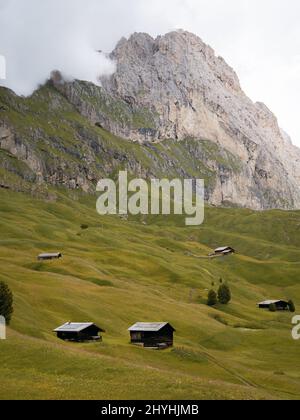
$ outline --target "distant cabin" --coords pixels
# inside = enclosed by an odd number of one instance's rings
[[[173,337],[175,330],[170,324],[166,322],[154,323],[145,323],[139,322],[129,328],[130,335],[132,344],[137,345],[148,348],[155,348],[160,349],[171,347],[173,346]]]
[[[58,259],[62,258],[62,254],[60,253],[43,253],[45,254],[41,254],[38,256],[38,260],[49,260]]]
[[[106,332],[104,330],[93,323],[73,323],[69,322],[54,330],[57,334],[57,337],[62,340],[69,341],[77,342],[94,341],[102,341],[101,333]]]
[[[236,253],[236,250],[233,248],[228,246],[226,247],[222,247],[216,248],[212,254],[209,255],[211,256],[222,256],[230,255]]]
[[[268,300],[257,304],[257,306],[261,309],[266,309],[270,310],[270,306],[273,304],[275,305],[276,309],[276,310],[281,311],[289,310],[289,306],[288,302],[281,300]]]

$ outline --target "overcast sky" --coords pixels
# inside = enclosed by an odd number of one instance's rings
[[[42,0],[0,0],[0,55],[6,56],[7,70],[7,82],[0,81],[21,94],[27,95],[47,78],[52,69],[60,69],[67,76],[96,82],[99,72],[108,73],[113,71],[113,65],[105,57],[95,53],[95,49],[110,52],[119,38],[135,31],[148,32],[154,36],[179,28],[185,29],[195,33],[214,48],[238,73],[242,86],[251,99],[265,102],[276,114],[282,127],[291,135],[293,142],[300,146],[300,120],[298,102],[300,90],[300,0],[294,0]]]

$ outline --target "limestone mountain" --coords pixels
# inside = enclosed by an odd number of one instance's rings
[[[120,41],[111,55],[116,64],[116,72],[110,77],[101,79],[102,88],[80,80],[69,83],[63,81],[58,72],[54,73],[52,79],[30,98],[20,98],[6,89],[0,89],[0,149],[2,184],[8,186],[18,184],[20,188],[31,188],[32,183],[60,185],[92,191],[99,177],[115,174],[116,170],[126,167],[132,174],[145,176],[205,178],[206,184],[206,198],[213,205],[235,205],[257,209],[280,208],[287,209],[300,208],[300,150],[293,146],[287,135],[280,129],[276,118],[264,104],[252,102],[242,90],[237,76],[232,68],[198,37],[185,31],[176,31],[154,39],[147,34],[137,33]]]
[[[120,41],[112,55],[117,64],[117,71],[110,79],[103,82],[107,91],[141,109],[150,109],[154,117],[154,126],[147,130],[131,130],[129,137],[142,141],[151,139],[160,141],[166,138],[182,140],[186,138],[209,139],[229,151],[240,159],[244,168],[243,186],[239,189],[238,180],[226,182],[217,192],[216,200],[220,201],[222,195],[231,200],[253,207],[260,207],[262,198],[252,194],[252,190],[257,190],[257,186],[283,192],[284,197],[290,196],[295,205],[299,207],[300,151],[292,146],[280,129],[276,118],[264,104],[252,102],[242,90],[237,75],[222,58],[216,57],[214,51],[193,34],[182,31],[177,31],[155,39],[146,34],[135,34],[128,40],[124,39]],[[128,136],[128,127],[123,131],[121,126],[117,133]]]

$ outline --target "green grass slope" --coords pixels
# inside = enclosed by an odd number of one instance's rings
[[[0,398],[47,399],[262,399],[277,398],[300,399],[299,342],[291,340],[291,313],[271,313],[258,310],[255,303],[266,298],[292,298],[300,308],[300,234],[300,212],[276,212],[256,213],[248,210],[207,208],[205,223],[198,228],[186,228],[178,217],[129,218],[127,222],[115,217],[99,217],[95,210],[95,197],[63,191],[52,191],[51,200],[35,199],[26,194],[0,189],[0,279],[8,283],[15,296],[15,313],[5,341],[0,341]],[[177,329],[174,349],[159,352],[141,349],[130,345],[127,328],[136,321],[168,321]],[[106,330],[103,343],[75,344],[59,342],[52,330],[66,321],[94,321]],[[233,299],[230,306],[206,307],[205,300],[212,281],[217,283],[221,276],[231,284]],[[224,244],[234,246],[240,252],[231,258],[211,260],[189,256],[206,256],[213,247]],[[49,251],[60,251],[65,255],[61,261],[37,262],[36,255]],[[90,227],[85,231],[79,227],[84,223]]]

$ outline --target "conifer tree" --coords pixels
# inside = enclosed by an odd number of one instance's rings
[[[229,287],[228,284],[224,283],[222,283],[219,288],[218,291],[218,301],[222,304],[227,305],[231,300],[231,292]]]

